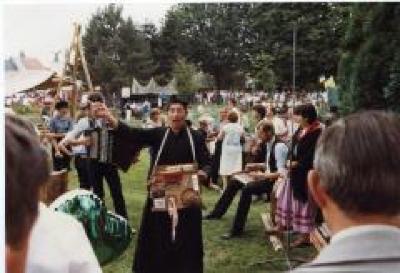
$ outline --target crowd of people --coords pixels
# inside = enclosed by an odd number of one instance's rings
[[[68,102],[61,100],[55,103],[55,112],[49,122],[49,129],[42,138],[29,138],[36,133],[14,116],[7,116],[6,153],[6,186],[7,272],[23,272],[24,261],[28,255],[27,272],[65,272],[61,271],[35,271],[28,254],[33,247],[27,243],[36,233],[31,231],[39,212],[38,197],[39,186],[48,178],[48,167],[41,146],[44,142],[51,145],[52,170],[70,169],[70,162],[73,157],[79,180],[79,187],[93,191],[100,198],[104,199],[103,178],[108,182],[116,213],[124,217],[128,216],[117,167],[125,169],[135,162],[142,148],[149,148],[150,158],[149,179],[157,165],[197,163],[199,180],[206,186],[217,190],[220,195],[214,207],[207,213],[202,213],[201,205],[179,209],[175,240],[171,240],[171,218],[168,212],[154,212],[152,208],[154,200],[150,193],[147,197],[134,256],[133,272],[141,273],[168,272],[174,273],[203,272],[203,257],[202,220],[216,221],[225,215],[236,195],[240,192],[240,200],[230,229],[221,239],[233,239],[244,235],[247,217],[254,199],[259,197],[270,203],[270,215],[274,225],[268,233],[280,235],[289,230],[299,235],[289,246],[294,248],[309,244],[309,234],[322,220],[327,223],[332,233],[331,243],[311,264],[298,268],[299,272],[316,272],[320,270],[377,270],[384,267],[386,272],[396,272],[400,267],[400,189],[398,185],[400,154],[398,142],[400,138],[400,119],[398,115],[383,112],[371,111],[355,114],[339,119],[335,110],[327,121],[321,122],[318,111],[318,96],[292,101],[287,93],[277,96],[272,102],[262,100],[262,94],[249,104],[255,124],[251,131],[243,125],[247,117],[242,113],[241,94],[226,99],[219,111],[219,118],[216,122],[202,116],[197,120],[188,120],[188,104],[177,97],[171,98],[165,109],[165,118],[161,118],[164,110],[156,107],[149,109],[149,118],[141,128],[132,127],[115,117],[105,105],[101,93],[95,92],[87,95],[87,103],[82,105],[75,120],[68,116]],[[117,150],[112,163],[106,163],[91,159],[88,155],[91,145],[87,132],[97,128],[112,128]],[[93,260],[93,251],[85,247],[81,259],[86,259],[87,271],[73,272],[99,272],[99,266]],[[19,161],[18,148],[37,165],[31,172],[24,171],[23,161]],[[198,100],[212,102],[217,93],[211,92]],[[26,214],[17,214],[20,218],[14,218],[14,213],[23,210]],[[19,196],[20,202],[15,202],[14,196]],[[85,237],[82,233],[76,238]]]

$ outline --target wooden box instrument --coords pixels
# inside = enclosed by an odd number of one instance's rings
[[[39,200],[43,202],[48,205],[51,203],[60,196],[66,192],[67,192],[68,188],[68,173],[66,169],[59,171],[54,171],[52,172],[49,180],[41,187],[39,195]]]
[[[154,174],[149,182],[150,196],[153,201],[153,211],[167,211],[172,203],[179,209],[195,206],[201,206],[200,187],[197,174],[197,168],[196,164],[181,164],[179,165],[163,165],[157,166]]]

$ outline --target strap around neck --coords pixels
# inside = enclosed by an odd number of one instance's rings
[[[170,128],[168,127],[165,133],[161,143],[155,160],[152,169],[151,176],[154,176],[156,168],[158,165],[158,163],[165,145],[166,141],[170,131]],[[196,162],[196,156],[193,138],[189,128],[187,126],[186,129],[188,135],[192,153],[193,161]]]

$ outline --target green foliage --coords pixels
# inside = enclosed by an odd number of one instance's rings
[[[297,78],[299,86],[306,86],[312,83],[317,84],[318,77],[323,74],[336,76],[337,66],[340,51],[339,42],[344,32],[348,14],[348,4],[333,3],[207,3],[205,4],[181,4],[176,6],[168,13],[164,26],[161,31],[160,38],[170,49],[172,56],[182,55],[195,64],[200,66],[202,70],[214,76],[218,89],[224,89],[241,88],[242,83],[236,80],[238,73],[250,73],[254,68],[252,62],[262,51],[275,58],[272,64],[273,72],[266,70],[261,73],[265,78],[273,78],[275,83],[281,85],[290,85],[292,77],[292,35],[295,24],[297,31]]]
[[[264,52],[262,52],[258,55],[257,55],[253,63],[252,64],[252,75],[256,80],[256,84],[260,86],[261,86],[262,89],[267,90],[272,90],[275,88],[276,82],[276,77],[274,72],[272,68],[273,62],[273,57]]]
[[[150,44],[145,33],[137,29],[134,25],[130,17],[125,20],[122,16],[122,6],[117,6],[114,4],[109,4],[103,9],[99,9],[92,17],[89,22],[83,37],[83,43],[88,64],[95,85],[101,85],[105,91],[114,91],[122,86],[130,86],[133,76],[140,81],[145,82],[149,80],[156,68],[152,58]]]
[[[12,109],[16,114],[21,115],[28,115],[40,113],[40,109],[39,107],[34,105],[30,106],[26,106],[21,104],[14,104],[12,107]]]
[[[387,102],[388,109],[400,113],[400,49],[397,53],[395,58],[390,69],[389,80],[388,84],[384,87],[384,95]]]
[[[199,87],[199,86],[194,79],[194,77],[197,73],[196,68],[193,64],[188,63],[184,58],[178,58],[178,62],[174,65],[173,74],[173,75],[176,81],[176,87],[179,93],[192,93],[196,91]]]
[[[212,75],[215,79],[215,84],[218,89],[227,88],[233,88],[233,81],[235,77],[235,73],[243,67],[247,58],[246,52],[247,44],[246,33],[248,30],[246,22],[247,18],[246,14],[251,5],[239,3],[222,3],[208,4],[181,4],[177,6],[168,13],[165,24],[161,33],[161,37],[171,49],[171,54],[179,54],[185,57],[189,61],[199,66],[203,71]]]
[[[356,111],[362,109],[384,109],[389,108],[397,111],[400,103],[398,87],[399,71],[398,65],[399,61],[400,43],[400,39],[393,39],[400,36],[400,30],[398,26],[400,25],[400,4],[377,3],[359,4],[353,6],[351,14],[352,14],[343,43],[343,53],[339,69],[339,76],[340,96],[342,107],[342,111],[346,113]]]
[[[194,80],[198,87],[202,89],[213,89],[215,85],[215,81],[213,76],[207,73],[200,71],[194,76]]]
[[[254,7],[253,22],[253,27],[259,38],[259,42],[254,46],[253,54],[257,55],[260,51],[265,51],[270,55],[274,57],[273,68],[277,78],[277,82],[284,85],[291,85],[292,76],[293,36],[293,32],[295,29],[296,37],[296,81],[298,86],[303,87],[314,87],[318,84],[317,80],[320,75],[331,75],[336,76],[337,67],[340,51],[339,43],[344,31],[344,27],[347,23],[348,11],[348,4],[338,3],[263,3],[258,4]]]

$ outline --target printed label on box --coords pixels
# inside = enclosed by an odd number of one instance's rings
[[[198,192],[200,190],[199,187],[198,176],[196,175],[192,175],[193,190]]]
[[[153,199],[154,210],[155,209],[166,209],[166,203],[165,198],[157,198]]]

